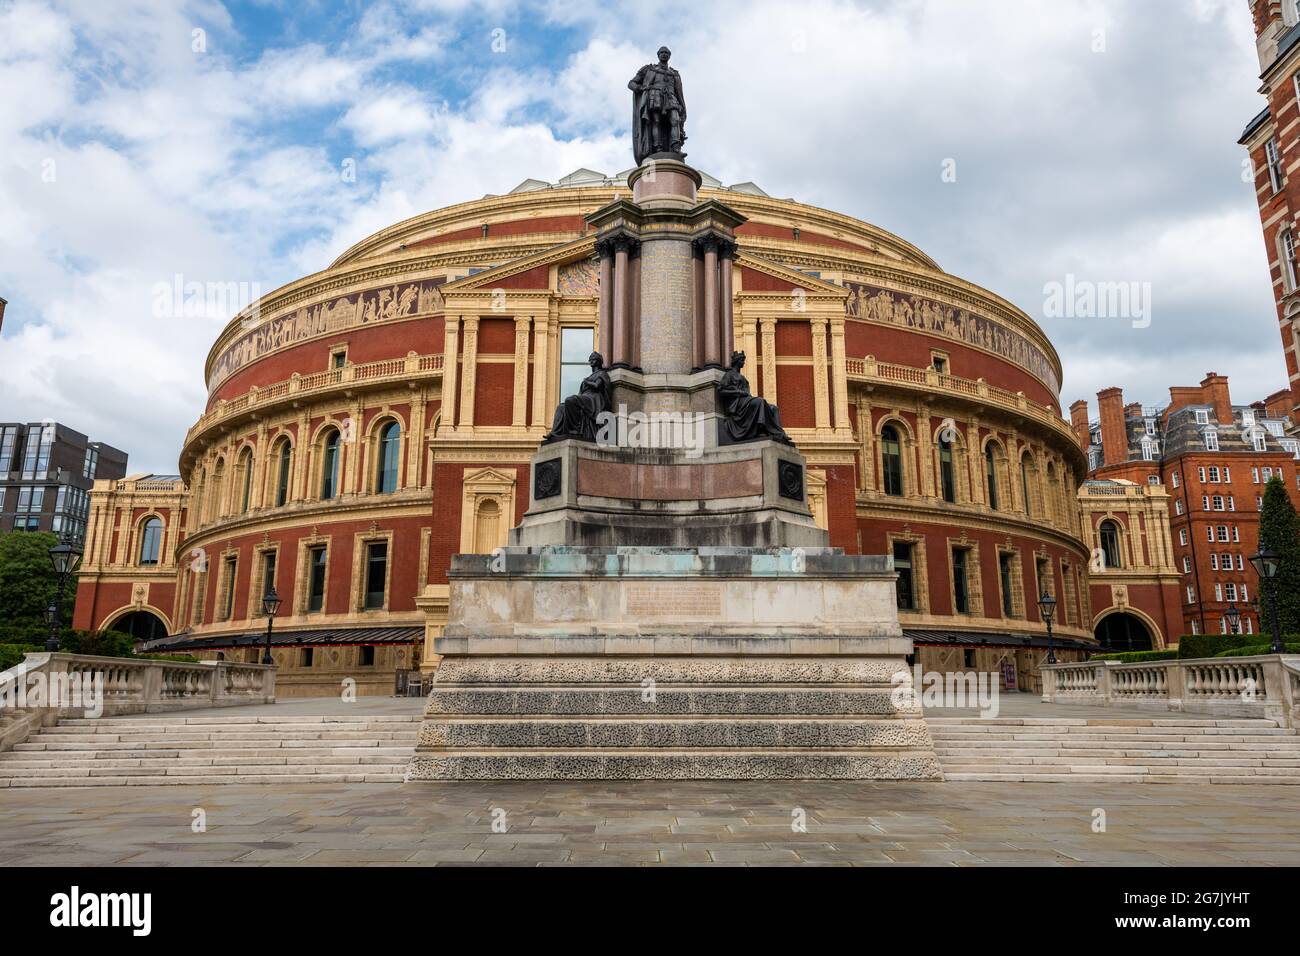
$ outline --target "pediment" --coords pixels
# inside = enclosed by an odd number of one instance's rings
[[[596,238],[594,234],[549,248],[540,252],[518,258],[478,273],[444,284],[440,289],[444,296],[461,292],[490,290],[500,285],[504,280],[526,273],[543,266],[548,267],[589,259],[594,255]]]

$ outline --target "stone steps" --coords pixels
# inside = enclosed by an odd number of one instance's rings
[[[608,749],[716,748],[756,749],[870,747],[908,745],[918,747],[927,745],[922,727],[887,718],[837,717],[744,717],[683,715],[674,717],[648,716],[627,717],[483,716],[449,717],[420,732],[420,745],[454,749],[536,748],[541,749],[585,748]]]
[[[362,782],[402,782],[414,745],[420,717],[229,717],[205,718],[151,716],[144,718],[72,719],[36,733],[29,740],[0,755],[0,787],[132,786],[141,785]]]
[[[929,778],[934,757],[927,751],[892,751],[886,754],[867,750],[842,749],[823,751],[803,749],[738,751],[701,749],[688,751],[583,749],[531,749],[512,753],[498,749],[462,750],[446,753],[418,753],[411,770],[425,779],[529,779],[533,780],[660,779],[692,780],[835,779],[896,779],[900,771],[919,779]]]
[[[523,716],[563,716],[588,717],[645,715],[655,717],[675,715],[722,716],[801,716],[892,715],[895,711],[890,688],[866,685],[805,686],[776,684],[732,686],[710,685],[687,687],[658,684],[652,697],[647,697],[640,686],[578,684],[522,687],[518,684],[493,686],[475,685],[436,685],[428,701],[426,715]]]
[[[1028,719],[928,718],[937,753],[948,781],[1110,783],[1300,784],[1300,735],[1271,721],[1258,719],[1142,719],[1092,718]]]

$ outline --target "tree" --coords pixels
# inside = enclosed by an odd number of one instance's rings
[[[1260,518],[1260,547],[1271,549],[1283,559],[1278,574],[1271,584],[1272,597],[1278,614],[1283,635],[1300,634],[1300,520],[1282,479],[1275,477],[1267,483]],[[1266,635],[1271,639],[1270,587],[1260,581],[1261,625]]]
[[[0,534],[0,643],[43,644],[49,632],[45,617],[46,608],[53,602],[57,585],[57,575],[47,552],[59,542],[53,533],[12,531]],[[63,601],[63,628],[69,628],[77,581],[74,574],[66,584]]]

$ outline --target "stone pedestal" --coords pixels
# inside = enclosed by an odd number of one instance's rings
[[[505,548],[491,555],[456,555],[449,574],[448,622],[434,649],[442,656],[408,779],[711,779],[812,778],[939,779],[940,768],[922,714],[893,687],[912,649],[898,622],[892,557],[847,555],[829,545],[807,506],[805,460],[791,444],[773,439],[730,444],[715,390],[732,347],[731,285],[738,214],[717,201],[697,202],[700,174],[676,159],[657,159],[629,176],[634,200],[619,200],[590,215],[601,261],[600,338],[610,374],[611,405],[595,442],[566,439],[544,444],[531,462],[529,509]]]
[[[408,780],[533,779],[941,779],[941,771],[920,709],[895,702],[894,676],[908,673],[904,657],[912,648],[896,620],[893,571],[886,557],[848,556],[836,549],[509,549],[494,555],[457,555],[450,574],[453,617],[436,646],[442,657]]]

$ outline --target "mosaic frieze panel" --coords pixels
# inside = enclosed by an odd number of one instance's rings
[[[585,297],[596,297],[599,293],[599,267],[593,260],[580,260],[559,266],[557,270],[557,283],[558,293],[562,296]]]
[[[850,292],[846,308],[849,315],[858,318],[912,328],[985,349],[1024,368],[1047,385],[1053,394],[1059,394],[1060,385],[1052,364],[1045,353],[1023,335],[995,320],[915,295],[908,295],[846,280],[845,286]]]
[[[354,296],[343,296],[256,324],[236,339],[219,355],[214,363],[208,385],[210,391],[245,365],[279,349],[317,336],[384,321],[434,313],[442,310],[443,300],[439,287],[447,280],[439,278],[415,283],[403,283],[366,291]]]

